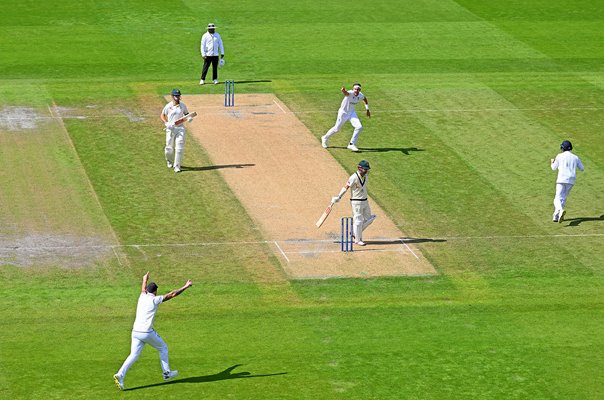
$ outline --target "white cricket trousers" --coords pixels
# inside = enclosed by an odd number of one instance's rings
[[[363,128],[361,123],[356,113],[356,111],[346,112],[339,111],[335,125],[325,134],[325,140],[329,139],[333,134],[340,131],[344,124],[349,120],[354,129],[354,131],[350,143],[356,145],[359,136]]]
[[[553,202],[555,209],[554,213],[554,217],[558,215],[561,210],[565,208],[566,201],[569,194],[574,184],[566,183],[556,183],[556,193]]]
[[[355,241],[362,241],[362,234],[364,229],[366,229],[373,220],[371,218],[371,212],[368,201],[364,200],[365,201],[351,201],[353,220],[353,233],[355,237]]]
[[[166,135],[165,158],[167,162],[173,163],[174,168],[180,168],[184,153],[185,137],[185,128],[181,126],[177,126],[171,129],[166,128]]]
[[[126,359],[116,375],[124,378],[128,370],[138,359],[146,343],[149,344],[159,352],[161,368],[164,373],[169,372],[170,370],[168,358],[168,346],[164,341],[155,331],[147,332],[140,332],[132,331],[131,340],[131,350],[130,354]]]

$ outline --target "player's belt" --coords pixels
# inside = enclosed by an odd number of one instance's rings
[[[367,198],[362,198],[364,199],[351,199],[351,201],[367,201]]]

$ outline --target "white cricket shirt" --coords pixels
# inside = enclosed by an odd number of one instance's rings
[[[558,154],[555,159],[551,166],[552,170],[558,170],[558,174],[556,183],[561,183],[574,184],[576,179],[576,168],[578,168],[582,171],[585,169],[579,157],[569,151],[565,151]]]
[[[163,301],[163,296],[156,296],[151,293],[141,293],[138,301],[135,320],[133,326],[133,330],[139,332],[149,332],[153,330],[153,323],[158,307]]]
[[[349,95],[344,97],[341,104],[340,109],[341,112],[347,113],[355,110],[355,105],[361,101],[365,98],[364,94],[361,92],[359,92],[358,96],[353,95],[353,90],[348,90]]]
[[[358,171],[351,175],[348,180],[347,184],[351,190],[351,200],[365,200],[368,198],[367,189],[366,182],[367,184],[367,175],[361,177]]]
[[[167,103],[164,108],[162,112],[166,117],[169,122],[174,122],[189,113],[188,109],[184,103],[180,102],[179,104],[175,104],[173,100],[172,102]]]

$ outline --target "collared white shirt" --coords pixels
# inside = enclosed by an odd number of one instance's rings
[[[174,101],[170,101],[170,102],[166,104],[162,112],[166,117],[168,122],[173,122],[183,117],[189,113],[187,106],[183,103],[175,104]]]
[[[219,33],[215,32],[214,34],[207,32],[202,35],[200,47],[201,55],[205,57],[206,56],[213,56],[224,55],[224,47]]]
[[[584,171],[584,167],[581,161],[578,156],[569,151],[565,151],[558,154],[555,159],[551,166],[552,170],[558,170],[558,174],[556,183],[561,183],[574,184],[576,179],[576,168],[578,168],[582,171]]]
[[[133,326],[133,331],[142,332],[149,332],[153,330],[153,323],[158,307],[163,301],[164,296],[156,296],[152,293],[147,293],[141,292],[137,305],[136,316]]]
[[[351,200],[358,199],[356,200],[368,199],[367,188],[367,174],[362,178],[357,171],[348,178],[347,185],[351,190]]]
[[[353,111],[355,111],[355,105],[361,101],[366,97],[364,95],[361,91],[357,96],[353,95],[353,90],[348,90],[349,95],[344,97],[341,104],[340,109],[341,112],[347,113]]]

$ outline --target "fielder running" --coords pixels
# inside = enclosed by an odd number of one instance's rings
[[[351,202],[353,218],[353,237],[354,243],[360,246],[364,246],[365,244],[362,239],[363,231],[375,220],[376,216],[372,214],[368,203],[367,184],[367,175],[369,172],[370,166],[367,160],[361,160],[358,165],[357,171],[351,175],[338,195],[332,198],[332,203],[337,203],[350,187],[351,189]]]
[[[165,153],[165,157],[168,168],[173,168],[176,173],[181,172],[181,163],[184,155],[185,135],[185,128],[183,123],[176,125],[175,122],[189,114],[187,106],[180,101],[181,93],[179,89],[173,89],[171,93],[172,99],[163,109],[160,118],[165,125],[166,138]],[[186,121],[191,122],[193,118],[189,117]]]
[[[174,290],[162,296],[157,296],[158,287],[154,282],[148,283],[149,275],[148,271],[143,277],[141,291],[137,304],[136,317],[133,326],[131,337],[131,352],[119,370],[113,377],[116,385],[120,390],[124,390],[124,381],[127,371],[136,361],[139,357],[145,345],[148,344],[158,350],[160,357],[160,362],[164,381],[170,380],[178,375],[178,371],[170,369],[168,358],[168,348],[165,342],[156,332],[153,327],[155,316],[159,305],[179,295],[187,289],[192,286],[192,281],[188,280],[183,287]]]
[[[344,87],[340,88],[344,97],[339,108],[336,123],[322,138],[322,147],[327,149],[329,139],[331,136],[340,130],[346,121],[350,121],[355,130],[347,147],[350,151],[358,152],[359,150],[356,146],[359,136],[363,128],[355,110],[355,105],[361,101],[365,103],[366,114],[370,119],[371,115],[369,110],[368,101],[364,94],[361,91],[361,86],[359,83],[355,83],[352,90],[348,90]]]
[[[576,169],[578,168],[584,172],[584,167],[579,157],[571,152],[573,148],[570,141],[564,140],[559,147],[563,151],[557,155],[555,159],[551,159],[551,169],[558,172],[556,183],[556,194],[553,202],[555,208],[553,216],[553,222],[562,222],[565,214],[565,206],[567,198],[576,180]]]

